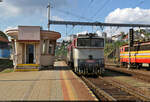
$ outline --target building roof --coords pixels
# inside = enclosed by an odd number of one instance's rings
[[[56,40],[57,39],[61,37],[61,34],[58,32],[53,31],[43,30],[40,29],[40,32],[41,38],[47,38]],[[11,30],[7,30],[6,33],[10,36],[18,40],[18,37],[19,29],[9,29]],[[29,27],[31,26],[26,26]]]
[[[8,42],[6,43],[10,42],[6,39],[0,36],[0,42]]]

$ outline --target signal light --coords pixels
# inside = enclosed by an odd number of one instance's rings
[[[129,43],[130,47],[133,47],[134,41],[134,30],[133,29],[129,29]]]

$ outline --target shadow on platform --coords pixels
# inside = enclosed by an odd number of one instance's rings
[[[67,66],[54,66],[53,70],[71,70],[71,68]]]
[[[39,71],[50,70],[71,70],[71,68],[67,66],[55,66],[53,67],[44,67]]]

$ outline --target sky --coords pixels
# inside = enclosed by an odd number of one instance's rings
[[[133,23],[146,24],[150,24],[150,0],[3,0],[3,2],[0,2],[0,30],[5,31],[11,28],[15,28],[19,25],[42,26],[44,28],[43,29],[47,30],[47,5],[50,1],[51,8],[50,12],[51,18],[50,17],[51,20],[72,21],[79,21],[94,22],[117,23]],[[112,35],[116,34],[122,31],[127,31],[127,29],[126,28],[108,27],[102,28],[104,27],[86,26],[74,26],[50,25],[50,30],[56,31],[61,33],[63,39],[67,36],[73,34],[84,32],[98,32],[99,34],[102,32],[107,32],[109,36]]]

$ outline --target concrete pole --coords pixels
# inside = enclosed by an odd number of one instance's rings
[[[50,30],[50,3],[48,3],[47,10],[48,23],[48,30]]]

